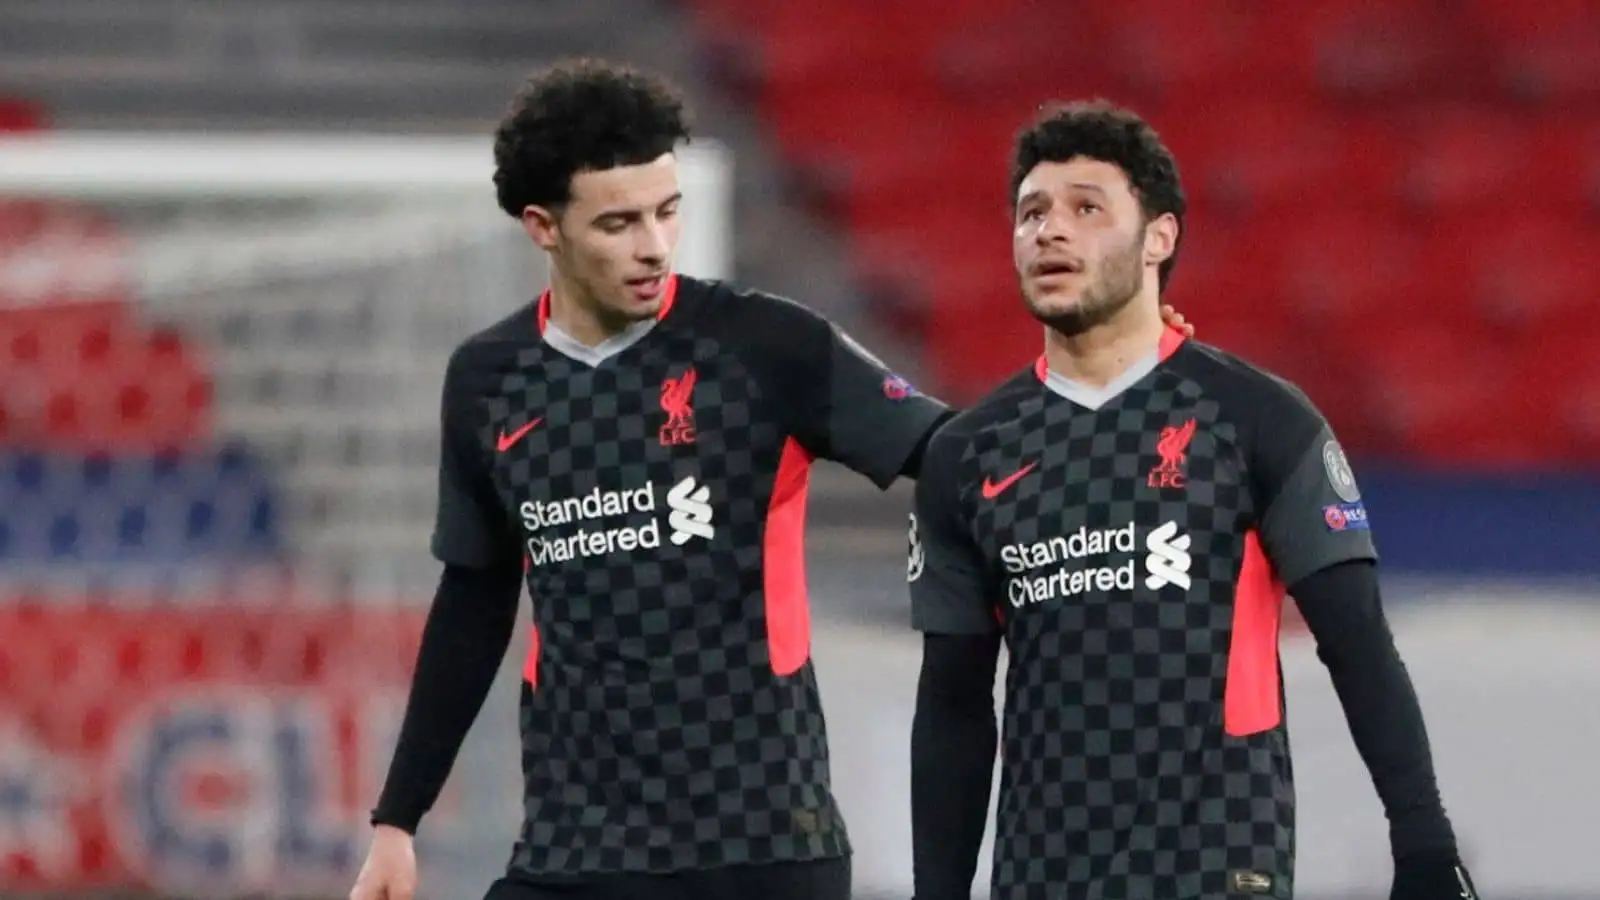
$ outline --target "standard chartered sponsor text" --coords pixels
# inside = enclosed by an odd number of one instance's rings
[[[639,488],[609,491],[597,488],[584,495],[551,501],[524,501],[518,511],[528,535],[526,549],[530,567],[614,553],[662,547],[662,521],[655,514],[657,507],[655,483],[651,481]],[[673,545],[681,547],[693,540],[710,541],[715,537],[714,514],[710,489],[691,475],[681,479],[666,492],[668,537]],[[620,517],[624,523],[608,528]],[[640,513],[649,518],[640,523]],[[567,528],[577,524],[575,532]]]
[[[1092,591],[1130,590],[1135,587],[1136,563],[1133,554],[1136,548],[1135,525],[1131,523],[1117,528],[1093,529],[1082,527],[1070,534],[1030,543],[1005,545],[1001,550],[1002,565],[1010,575],[1007,586],[1008,600],[1015,608]],[[1069,563],[1080,560],[1101,559],[1110,554],[1129,554],[1126,561],[1116,565],[1069,567]],[[1047,574],[1029,574],[1052,568]]]
[[[593,520],[643,513],[652,514],[656,509],[654,485],[652,481],[637,489],[607,491],[597,488],[584,495],[552,501],[524,501],[518,512],[530,536],[526,543],[531,566],[661,546],[660,520],[653,515],[645,523],[607,528],[582,527],[569,534],[546,536],[540,533],[548,529]]]

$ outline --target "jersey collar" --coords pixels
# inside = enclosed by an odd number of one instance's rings
[[[1158,362],[1164,362],[1173,355],[1186,340],[1185,334],[1174,328],[1168,327],[1164,331],[1159,342],[1157,353]],[[1037,359],[1034,368],[1034,373],[1041,384],[1047,383],[1049,374],[1048,362],[1045,355],[1041,354]]]
[[[657,322],[664,319],[670,311],[675,301],[678,285],[678,277],[675,273],[667,276],[666,282],[663,288],[663,298],[656,317]],[[539,297],[536,304],[536,326],[539,335],[543,336],[546,330],[550,313],[551,293],[550,289],[546,288]]]

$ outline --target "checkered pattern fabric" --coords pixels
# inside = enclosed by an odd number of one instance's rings
[[[986,559],[993,560],[1009,652],[993,887],[996,899],[1207,900],[1241,896],[1235,880],[1266,875],[1272,887],[1256,896],[1291,896],[1293,796],[1286,735],[1282,727],[1242,738],[1224,734],[1223,712],[1237,576],[1245,556],[1245,535],[1255,518],[1239,430],[1224,414],[1222,392],[1183,372],[1188,348],[1098,410],[1087,409],[1044,389],[1005,395],[1017,412],[973,434],[963,464],[971,479],[970,525]],[[1182,485],[1152,486],[1164,428],[1178,431],[1195,422],[1178,467]],[[996,482],[1034,466],[991,499],[979,495],[978,481]]]
[[[811,663],[784,677],[774,674],[769,653],[763,586],[763,544],[767,512],[787,435],[757,379],[717,336],[679,323],[677,311],[637,343],[593,368],[534,340],[518,348],[487,398],[483,443],[494,453],[494,484],[529,552],[528,578],[539,642],[535,684],[524,688],[521,711],[526,788],[525,823],[511,866],[530,873],[668,872],[736,864],[835,857],[849,852],[848,836],[831,793],[825,726]],[[687,421],[673,422],[665,389],[694,371]],[[538,421],[507,449],[495,453],[498,437]],[[693,426],[693,440],[662,437],[667,425]],[[708,519],[683,510],[697,502],[709,505]]]

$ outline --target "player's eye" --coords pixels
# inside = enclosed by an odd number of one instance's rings
[[[1043,218],[1043,211],[1038,208],[1032,208],[1023,211],[1019,217],[1020,222],[1031,223],[1039,221]]]
[[[668,220],[676,217],[678,213],[678,207],[676,203],[662,208],[658,212],[658,219]]]
[[[1077,208],[1079,215],[1089,215],[1101,211],[1102,207],[1098,204],[1091,201],[1083,201],[1078,204]]]

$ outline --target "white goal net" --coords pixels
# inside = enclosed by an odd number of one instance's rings
[[[539,259],[518,227],[495,207],[487,138],[56,134],[0,140],[0,635],[0,896],[148,889],[152,896],[339,895],[352,874],[396,722],[418,627],[438,569],[426,552],[436,487],[439,391],[447,354],[460,339],[528,300],[543,282]],[[678,267],[689,274],[724,276],[729,263],[729,171],[717,146],[685,151],[686,225]],[[486,849],[500,855],[506,833]]]

